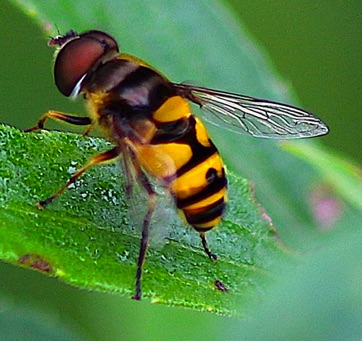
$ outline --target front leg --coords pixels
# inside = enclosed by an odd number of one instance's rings
[[[37,125],[28,129],[24,130],[24,132],[32,132],[34,131],[43,129],[45,121],[49,118],[56,120],[65,122],[73,125],[77,125],[81,126],[86,125],[90,125],[90,127],[86,130],[85,135],[88,135],[92,127],[93,122],[92,121],[89,117],[82,117],[74,116],[55,111],[49,111],[43,115],[40,119]]]

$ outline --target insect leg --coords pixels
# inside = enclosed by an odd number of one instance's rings
[[[156,194],[145,174],[142,170],[138,168],[137,170],[138,172],[137,176],[138,180],[143,187],[146,191],[148,195],[149,199],[148,206],[148,210],[145,216],[143,221],[142,234],[138,259],[137,265],[136,280],[136,288],[135,294],[131,299],[139,300],[141,299],[142,293],[141,285],[142,269],[145,258],[146,252],[148,247],[149,231],[150,224],[152,215],[155,209],[156,203]]]
[[[109,161],[118,157],[120,153],[120,148],[117,146],[109,150],[98,154],[93,156],[85,165],[72,175],[70,179],[66,182],[67,183],[63,186],[56,192],[51,196],[45,200],[37,202],[37,206],[42,209],[50,203],[61,194],[72,184],[87,170],[91,167],[95,165]]]
[[[200,232],[200,236],[205,253],[209,256],[208,257],[214,260],[217,260],[217,256],[216,254],[211,252],[208,246],[207,239],[206,241],[206,236],[204,232]]]
[[[139,168],[135,163],[135,155],[131,148],[126,144],[120,144],[120,149],[121,147],[123,157],[121,161],[122,174],[124,174],[124,183],[126,199],[131,200],[132,195],[133,191],[133,181],[137,179],[137,175],[140,171]]]
[[[88,117],[79,117],[65,114],[60,112],[54,111],[49,111],[43,115],[40,119],[37,125],[28,129],[24,130],[24,132],[32,132],[34,131],[43,129],[45,121],[49,118],[69,123],[69,124],[78,125],[90,125],[90,127],[86,130],[85,135],[86,135],[90,132],[92,125],[92,120]]]

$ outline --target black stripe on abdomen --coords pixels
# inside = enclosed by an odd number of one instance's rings
[[[178,209],[182,209],[188,206],[192,205],[210,197],[211,196],[221,191],[222,189],[227,187],[227,181],[225,176],[221,176],[223,177],[218,177],[212,182],[207,184],[207,186],[197,193],[189,197],[181,199],[176,199],[176,204]]]
[[[222,198],[215,202],[205,207],[199,209],[189,210],[183,210],[185,217],[189,224],[193,226],[197,231],[204,232],[214,227],[214,225],[209,226],[204,228],[204,225],[210,222],[219,217],[221,217],[226,207],[225,197]]]

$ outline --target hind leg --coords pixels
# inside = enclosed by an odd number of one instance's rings
[[[217,256],[216,254],[211,252],[208,246],[208,244],[206,238],[205,232],[200,232],[200,236],[205,253],[209,256],[208,257],[214,260],[217,260]]]

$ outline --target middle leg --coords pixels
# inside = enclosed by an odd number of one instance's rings
[[[143,221],[142,234],[140,243],[140,247],[137,265],[136,280],[135,291],[135,295],[131,298],[136,300],[140,300],[142,296],[142,287],[141,283],[142,275],[142,270],[148,246],[149,236],[149,230],[152,216],[156,206],[157,195],[144,172],[140,169],[138,169],[137,177],[139,181],[142,186],[146,191],[149,199],[148,205],[148,209]]]
[[[95,165],[109,161],[118,157],[121,151],[118,146],[106,151],[93,156],[86,164],[75,173],[71,177],[60,189],[51,196],[44,200],[37,203],[38,208],[43,208],[50,203],[60,195],[72,184],[86,171],[91,167]]]

